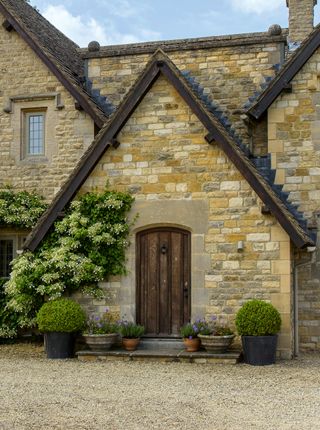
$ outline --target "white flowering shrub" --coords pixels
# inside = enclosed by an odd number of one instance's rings
[[[113,275],[125,274],[125,250],[128,245],[128,238],[130,225],[127,221],[127,214],[133,204],[133,199],[129,194],[113,192],[108,190],[103,193],[88,193],[71,203],[64,218],[56,222],[54,226],[35,253],[26,252],[14,260],[10,279],[6,284],[5,288],[8,299],[8,306],[18,313],[20,327],[32,327],[35,323],[35,315],[45,300],[51,300],[56,299],[64,294],[79,290],[101,298],[102,292],[97,283]]]
[[[15,193],[11,188],[7,188],[0,191],[0,225],[24,229],[28,229],[33,227],[46,208],[47,206],[43,198],[35,193],[31,193],[24,191]],[[8,308],[7,304],[8,300],[8,296],[6,295],[3,287],[6,280],[0,278],[0,339],[5,338],[12,338],[16,336],[18,320],[18,314],[12,309]]]
[[[12,189],[8,188],[0,191],[0,225],[7,225],[26,229],[34,227],[37,221],[48,205],[44,201],[43,197],[35,193],[31,193],[24,191],[15,193]]]

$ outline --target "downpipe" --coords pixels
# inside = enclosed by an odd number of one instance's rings
[[[294,331],[294,357],[297,357],[299,353],[299,318],[298,313],[299,313],[298,280],[298,270],[302,267],[307,266],[312,264],[314,259],[316,247],[308,247],[307,250],[308,253],[312,253],[310,260],[299,263],[295,263],[293,269],[293,309]]]

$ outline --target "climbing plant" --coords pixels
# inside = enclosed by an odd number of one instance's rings
[[[39,195],[34,192],[21,191],[16,193],[9,187],[0,191],[0,225],[12,226],[18,228],[28,229],[33,227],[47,206],[42,196]]]
[[[34,192],[28,192],[24,191],[18,192],[14,192],[12,188],[8,187],[5,189],[0,191],[0,225],[8,227],[12,227],[20,229],[29,229],[33,227],[47,206],[43,198]],[[6,279],[0,279],[0,338],[11,338],[15,336],[18,322],[18,314],[7,306],[8,297],[5,293],[4,286]]]
[[[18,324],[22,327],[30,327],[34,325],[36,312],[45,300],[51,300],[78,290],[99,297],[103,294],[97,283],[111,275],[125,274],[125,250],[128,244],[128,238],[130,226],[127,220],[127,214],[133,202],[133,198],[128,194],[106,190],[102,193],[91,192],[83,195],[69,205],[62,220],[58,220],[40,246],[35,252],[25,252],[13,261],[11,277],[5,286],[8,299],[8,307],[18,313]]]

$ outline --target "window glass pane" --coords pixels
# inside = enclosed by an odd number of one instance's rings
[[[13,240],[0,240],[0,277],[8,278],[10,274],[10,264],[13,259]]]
[[[28,117],[28,154],[37,155],[44,153],[44,114],[29,114]]]

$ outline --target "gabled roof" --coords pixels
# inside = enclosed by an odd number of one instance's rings
[[[279,96],[281,92],[287,88],[291,81],[301,69],[303,66],[320,46],[320,23],[304,41],[301,45],[291,56],[280,71],[267,87],[260,95],[251,107],[247,111],[248,114],[257,120],[259,120],[267,110],[274,100]]]
[[[35,52],[57,78],[77,101],[82,108],[90,115],[98,127],[101,128],[105,122],[107,111],[104,112],[103,107],[98,104],[94,98],[82,85],[81,79],[84,74],[84,64],[77,50],[78,46],[64,35],[51,24],[38,12],[24,0],[0,0],[0,13],[4,16],[7,21],[7,28],[11,26]]]
[[[109,147],[118,145],[117,136],[129,118],[140,103],[157,78],[162,74],[175,88],[207,130],[206,140],[210,143],[217,142],[228,157],[233,163],[264,203],[270,210],[298,248],[313,244],[312,240],[300,225],[274,190],[251,162],[221,118],[215,115],[215,107],[209,106],[209,101],[202,97],[199,90],[189,78],[184,76],[160,49],[152,57],[142,73],[124,99],[117,110],[101,130],[51,204],[25,242],[24,248],[32,251],[36,249],[66,205],[73,199],[80,188],[97,164],[100,158]]]

